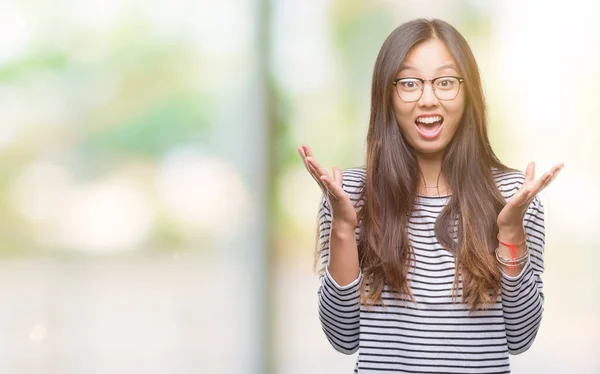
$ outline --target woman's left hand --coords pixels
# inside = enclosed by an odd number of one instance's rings
[[[521,228],[523,224],[523,219],[528,207],[536,195],[549,185],[563,168],[564,164],[562,163],[556,165],[538,179],[534,181],[535,169],[535,162],[530,162],[526,170],[524,182],[522,186],[509,200],[498,216],[497,223],[499,228],[505,227],[510,228]]]

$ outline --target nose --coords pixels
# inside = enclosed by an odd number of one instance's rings
[[[419,100],[419,106],[426,107],[430,107],[434,106],[438,104],[438,100],[434,92],[433,86],[430,82],[426,82],[423,86],[423,92],[421,97]]]

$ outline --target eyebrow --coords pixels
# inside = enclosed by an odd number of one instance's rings
[[[451,63],[447,63],[442,65],[437,68],[437,71],[450,68],[458,72],[458,68],[453,64]],[[407,70],[420,70],[420,69],[416,67],[411,65],[403,64],[400,68],[399,72],[400,71]]]

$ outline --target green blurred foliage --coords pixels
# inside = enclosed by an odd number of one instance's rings
[[[4,238],[0,245],[0,254],[39,252],[40,246],[35,237],[32,224],[19,214],[11,200],[11,187],[16,179],[32,162],[43,160],[56,163],[66,168],[80,182],[102,178],[131,163],[142,162],[154,168],[168,152],[179,146],[207,147],[211,130],[211,87],[203,86],[197,77],[202,57],[185,39],[164,41],[152,27],[132,18],[129,24],[120,25],[100,35],[88,33],[73,33],[59,44],[53,34],[37,35],[38,41],[30,45],[28,51],[20,57],[0,64],[0,88],[35,113],[27,127],[19,128],[13,139],[0,150],[0,235]],[[148,248],[176,246],[184,241],[168,218],[158,218],[158,225]],[[55,116],[45,117],[43,111],[56,104],[65,109],[59,118]]]

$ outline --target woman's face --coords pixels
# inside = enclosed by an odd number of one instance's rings
[[[436,95],[430,82],[424,82],[422,96],[418,100],[411,102],[402,101],[396,90],[393,94],[393,104],[395,117],[404,137],[418,155],[427,157],[442,153],[453,137],[456,131],[463,113],[465,104],[464,87],[460,84],[457,96],[450,100],[440,100]],[[401,68],[396,78],[419,78],[429,80],[442,76],[454,76],[461,77],[456,62],[444,44],[439,39],[431,39],[416,46],[410,51]],[[439,91],[448,86],[448,82],[440,80],[435,84],[440,84]],[[402,84],[406,90],[411,90],[415,83],[409,82]],[[442,91],[437,94],[443,96]]]

